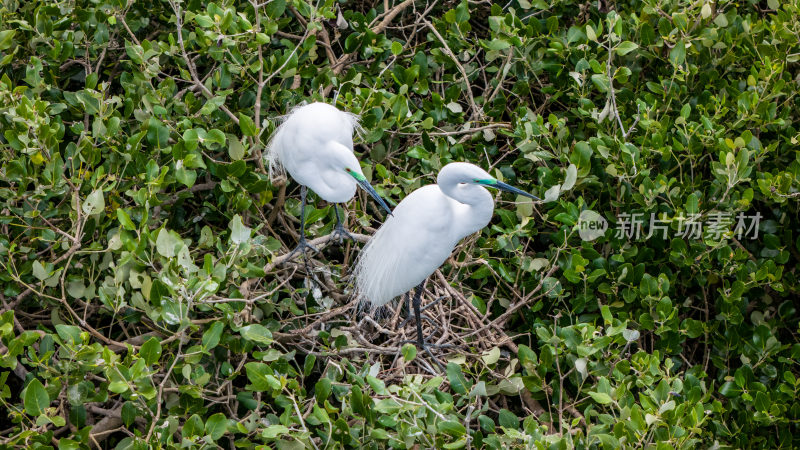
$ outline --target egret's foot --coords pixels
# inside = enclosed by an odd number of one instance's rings
[[[343,244],[344,240],[348,239],[354,242],[356,241],[355,237],[346,230],[341,224],[337,224],[334,228],[331,234],[332,240],[337,241],[340,245]]]
[[[407,324],[415,319],[413,312],[407,316],[398,326],[399,330],[400,329],[404,328]],[[435,328],[434,334],[439,327],[436,322],[431,318],[427,315],[421,313],[421,318],[426,321]]]
[[[443,299],[447,298],[446,294],[445,296],[441,296],[437,298],[428,304],[421,308],[421,312],[426,310],[442,301]]]
[[[434,362],[438,368],[441,372],[445,372],[445,369],[440,360],[434,355],[433,355],[428,346],[424,346],[423,349]]]
[[[448,296],[442,296],[437,298],[431,302],[420,309],[420,313],[421,313],[433,306],[437,304]],[[402,328],[415,317],[410,306],[409,305],[409,312],[405,320],[400,324],[398,328]],[[424,314],[421,314],[422,318],[427,321],[433,326],[438,329],[438,328],[434,321],[428,316]]]
[[[289,254],[286,261],[290,261],[298,253],[302,254],[305,259],[307,249],[308,250],[315,254],[319,253],[319,250],[312,245],[304,238],[299,240],[298,244]]]

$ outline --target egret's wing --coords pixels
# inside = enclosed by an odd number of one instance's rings
[[[415,191],[399,204],[361,252],[355,271],[356,294],[374,306],[381,306],[418,285],[438,268],[452,252],[456,242],[451,235],[452,223],[452,202],[442,193],[437,185],[429,185]]]

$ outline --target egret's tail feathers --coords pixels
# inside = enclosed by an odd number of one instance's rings
[[[367,299],[363,297],[359,297],[355,308],[356,316],[359,317],[369,316],[376,320],[383,320],[389,318],[392,314],[392,302],[381,306],[376,306]],[[354,295],[358,295],[356,292]]]
[[[395,272],[401,267],[398,253],[389,251],[381,246],[386,241],[380,237],[385,233],[385,227],[381,227],[361,251],[353,275],[355,290],[355,294],[360,298],[362,303],[366,302],[372,307],[380,307],[390,302],[396,296],[391,293],[391,287]]]

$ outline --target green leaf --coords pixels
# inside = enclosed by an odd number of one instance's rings
[[[313,371],[316,360],[316,356],[311,354],[305,356],[303,371],[304,376],[309,376],[312,372]]]
[[[0,32],[0,50],[5,50],[11,47],[14,41],[14,37],[16,30],[4,30]]]
[[[36,260],[33,264],[32,269],[34,276],[41,281],[45,280],[45,279],[49,278],[50,274],[45,267],[40,261]]]
[[[485,352],[481,356],[483,362],[488,365],[492,365],[498,362],[501,355],[500,348],[496,346],[491,349]]]
[[[591,77],[591,81],[597,88],[602,94],[608,92],[610,85],[609,77],[605,74],[593,74]]]
[[[460,366],[451,362],[447,364],[446,371],[450,386],[453,391],[459,394],[466,394],[471,386],[467,381],[463,374]]]
[[[139,352],[140,356],[144,359],[147,365],[152,365],[159,361],[162,353],[162,348],[159,339],[152,337],[142,345]]]
[[[570,164],[566,171],[565,179],[561,186],[560,191],[566,191],[570,190],[574,186],[577,179],[577,168],[574,164]]]
[[[35,377],[26,387],[23,400],[26,413],[32,416],[37,416],[43,413],[50,403],[49,395],[40,381]]]
[[[197,176],[196,170],[187,169],[182,167],[177,169],[176,170],[175,175],[178,182],[184,184],[187,188],[191,188],[195,183]]]
[[[689,195],[685,204],[685,207],[688,214],[694,214],[698,213],[699,209],[699,200],[696,194],[693,193]]]
[[[205,427],[201,418],[197,414],[193,414],[184,424],[181,430],[182,436],[186,438],[197,436],[201,436],[205,431]]]
[[[203,140],[205,136],[205,131],[201,129],[189,129],[184,132],[182,137],[184,142],[184,145],[187,151],[193,151],[198,147],[198,143],[202,136]]]
[[[498,423],[503,427],[511,429],[516,429],[519,425],[519,418],[512,412],[506,409],[501,409],[498,415]]]
[[[202,342],[203,348],[207,351],[209,351],[216,347],[220,341],[222,333],[224,329],[224,323],[220,321],[216,321],[205,331],[202,337]]]
[[[119,394],[121,394],[128,391],[130,387],[127,382],[120,380],[109,383],[108,388],[109,391]]]
[[[586,27],[586,33],[588,40],[593,42],[597,42],[597,36],[596,32],[592,26],[587,24]]]
[[[229,225],[231,230],[230,241],[233,244],[240,244],[248,241],[252,232],[251,228],[244,226],[242,222],[241,216],[237,214],[234,216]]]
[[[261,392],[270,390],[271,388],[270,383],[267,378],[269,374],[269,366],[263,363],[253,362],[245,364],[247,376],[253,390]]]
[[[143,56],[143,50],[141,46],[135,45],[131,42],[126,39],[124,44],[126,53],[133,63],[138,65],[144,63]]]
[[[682,65],[685,60],[686,55],[686,51],[685,44],[683,40],[679,40],[669,53],[669,58],[671,62],[675,65]]]
[[[415,344],[408,343],[403,345],[401,349],[401,354],[403,355],[404,361],[408,362],[414,360],[417,354],[417,350]]]
[[[446,105],[446,106],[450,111],[456,114],[461,113],[463,112],[463,108],[459,103],[455,102],[451,102]]]
[[[226,137],[224,133],[217,129],[212,129],[207,132],[205,140],[203,142],[204,146],[212,149],[216,147],[220,147],[224,145],[226,141]]]
[[[175,232],[162,228],[159,232],[156,242],[156,248],[158,253],[163,256],[169,258],[175,257],[179,248],[185,245],[181,238]]]
[[[546,203],[554,202],[558,199],[561,189],[561,184],[557,184],[552,186],[546,191],[542,202]]]
[[[197,271],[198,269],[191,258],[191,254],[188,247],[184,245],[180,249],[177,255],[177,259],[178,265],[182,267],[187,273],[192,273]],[[216,290],[212,289],[209,291],[213,292]]]
[[[239,329],[240,334],[244,339],[267,345],[273,342],[272,336],[270,331],[265,327],[259,324],[252,324]]]
[[[227,431],[227,418],[221,413],[214,413],[206,422],[205,427],[206,433],[210,436],[213,441],[220,439]]]
[[[488,41],[487,46],[489,50],[495,50],[493,51],[503,50],[508,48],[512,45],[509,42],[503,39],[496,39],[498,38]]]
[[[640,332],[637,330],[632,330],[626,329],[622,331],[622,335],[625,340],[629,343],[630,343],[634,342],[638,340],[640,336]]]
[[[613,401],[610,395],[604,393],[594,392],[589,392],[589,395],[597,402],[604,405],[609,404]]]
[[[282,425],[271,425],[263,429],[261,433],[261,437],[268,439],[273,439],[279,436],[285,435],[285,434],[289,433],[289,429]]]
[[[121,208],[117,208],[116,213],[118,220],[124,229],[131,231],[135,230],[136,228],[129,215],[125,210]]]
[[[463,424],[453,421],[442,421],[437,423],[437,428],[440,432],[456,437],[460,437],[466,433],[466,429]]]
[[[101,190],[94,190],[85,200],[82,205],[82,212],[87,215],[94,215],[103,212],[105,205],[103,193]]]
[[[62,324],[58,324],[55,326],[58,336],[64,341],[72,345],[76,345],[82,343],[81,334],[81,329],[76,326]]]
[[[712,12],[712,8],[711,7],[710,2],[706,1],[703,5],[701,9],[701,16],[703,19],[707,19],[711,16]]]
[[[58,450],[80,450],[81,446],[79,442],[71,439],[65,438],[60,438],[58,442]]]
[[[602,305],[604,306],[601,306],[601,314],[606,324],[611,324],[613,321],[613,317],[610,311],[610,307],[606,305]]]
[[[246,150],[243,144],[237,139],[229,139],[228,153],[230,158],[234,161],[242,160],[246,154]]]
[[[201,27],[206,28],[212,27],[214,24],[214,22],[209,16],[205,15],[196,15],[194,18],[195,22]]]
[[[151,117],[147,123],[147,140],[149,144],[156,148],[165,148],[168,146],[169,134],[169,129],[160,121],[154,117]]]
[[[720,394],[726,397],[731,398],[736,397],[742,393],[741,389],[737,387],[735,383],[731,381],[728,381],[721,386],[719,390]]]
[[[257,134],[257,130],[256,126],[253,121],[249,116],[239,113],[238,117],[239,119],[239,125],[240,129],[245,136],[254,136]]]
[[[330,379],[326,377],[322,377],[315,385],[315,397],[317,402],[324,403],[330,395],[332,388],[332,384]]]
[[[121,409],[121,417],[126,427],[130,427],[134,422],[139,413],[134,403],[130,401],[126,401],[123,405]]]
[[[393,41],[391,45],[391,50],[392,54],[396,56],[401,54],[403,50],[403,46],[400,42],[394,41]]]
[[[687,103],[681,108],[680,112],[680,116],[684,118],[684,119],[688,119],[689,116],[691,112],[691,105]]]
[[[630,41],[624,41],[616,46],[615,50],[618,55],[625,55],[638,48],[637,44]]]

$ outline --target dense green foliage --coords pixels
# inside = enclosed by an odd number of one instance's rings
[[[800,12],[797,2],[646,0],[621,3],[529,0],[474,2],[196,1],[1,1],[0,8],[0,332],[0,438],[4,445],[60,448],[178,446],[302,447],[593,448],[795,447],[800,444],[798,290],[800,173],[798,76]],[[400,342],[415,336],[411,323],[396,333],[398,309],[382,322],[353,313],[347,276],[361,244],[324,245],[335,220],[333,208],[318,199],[310,210],[308,231],[324,248],[307,266],[283,256],[296,243],[299,207],[296,183],[270,182],[261,157],[279,115],[300,102],[335,98],[339,107],[360,114],[364,131],[356,150],[374,187],[394,204],[420,185],[434,182],[437,170],[449,161],[472,161],[499,177],[546,199],[537,205],[500,196],[493,223],[462,246],[428,285],[427,302],[446,294],[436,311],[435,339],[457,346],[438,353],[448,360],[446,373],[430,372],[428,356]],[[369,236],[382,218],[363,192],[348,207],[350,230]],[[592,209],[610,222],[603,237],[583,241],[581,211]],[[636,217],[643,221],[642,234],[620,232]],[[729,218],[715,234],[709,224]],[[651,214],[662,228],[651,235]],[[741,214],[750,218],[735,232]]]

